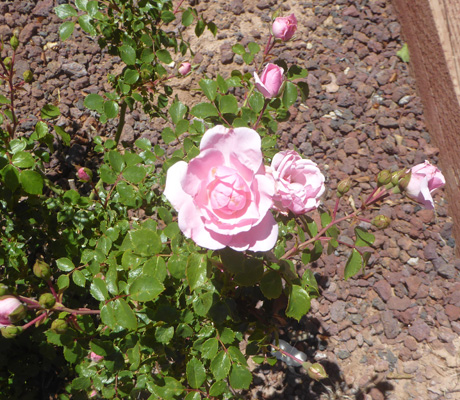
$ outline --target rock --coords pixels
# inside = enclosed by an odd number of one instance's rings
[[[375,284],[373,288],[382,299],[382,300],[386,301],[391,297],[392,293],[390,284],[385,280],[380,280]]]
[[[32,15],[39,17],[47,17],[50,13],[53,7],[53,0],[41,0],[43,1],[38,1],[38,2],[32,11]]]
[[[453,321],[460,320],[460,307],[453,305],[449,304],[444,307],[446,315],[448,316],[450,321]]]
[[[398,128],[399,126],[398,122],[395,118],[387,117],[382,117],[378,118],[377,122],[379,126],[387,128]]]
[[[409,308],[412,303],[410,299],[407,297],[400,298],[395,296],[393,296],[387,301],[387,305],[390,310],[400,311],[404,311]]]
[[[421,278],[415,275],[416,276],[411,276],[407,278],[406,278],[405,282],[408,289],[408,293],[411,298],[415,297],[420,286],[422,282]]]
[[[21,31],[19,35],[19,42],[23,44],[27,44],[27,43],[37,32],[42,26],[42,24],[35,22],[31,22],[26,25]]]
[[[356,154],[358,154],[359,147],[359,143],[356,137],[349,137],[344,140],[344,150],[347,155]]]
[[[76,62],[70,62],[62,65],[62,71],[67,74],[74,77],[79,78],[88,75],[88,73],[84,65],[80,64]]]
[[[393,316],[392,312],[390,311],[384,311],[381,316],[381,319],[383,326],[385,336],[389,339],[393,339],[397,337],[401,331],[398,322]]]
[[[436,250],[437,250],[437,245],[432,239],[428,240],[426,245],[424,248],[424,255],[427,260],[433,260],[438,257]]]
[[[453,265],[449,264],[447,264],[442,258],[438,258],[432,261],[436,271],[440,276],[446,279],[454,279],[457,277],[458,273],[456,269]]]
[[[340,322],[346,318],[347,314],[346,310],[345,312],[345,307],[346,303],[344,301],[338,300],[333,303],[330,308],[330,312],[331,318],[333,322]]]
[[[420,342],[427,339],[430,335],[430,328],[426,323],[419,319],[418,318],[408,329],[409,334],[415,338],[418,342]]]
[[[221,63],[225,65],[225,64],[229,64],[233,62],[233,60],[234,54],[232,50],[232,46],[228,43],[224,43],[220,48],[221,56]]]

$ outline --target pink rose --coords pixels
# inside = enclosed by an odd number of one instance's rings
[[[284,41],[287,41],[292,38],[297,29],[297,20],[294,14],[292,14],[288,17],[279,17],[274,20],[272,27],[272,31],[275,38],[280,39]]]
[[[185,236],[192,239],[200,246],[215,250],[228,246],[238,251],[250,250],[255,251],[265,251],[274,247],[278,233],[278,226],[269,210],[273,206],[274,183],[271,177],[266,175],[261,148],[261,139],[256,131],[245,127],[228,129],[223,126],[216,126],[204,133],[200,146],[200,154],[189,162],[179,161],[168,169],[164,194],[178,212],[178,224]]]
[[[18,318],[15,318],[12,314],[16,312],[16,314],[22,314],[24,307],[20,301],[15,297],[7,296],[0,299],[0,326],[8,326],[17,321]]]
[[[272,173],[275,180],[276,193],[273,198],[274,202],[274,208],[285,214],[289,210],[298,215],[303,214],[319,206],[319,199],[325,190],[324,182],[325,178],[314,162],[301,158],[297,152],[289,150],[277,153],[273,158],[271,165]]]
[[[406,190],[407,195],[414,200],[423,205],[428,209],[434,209],[434,204],[432,194],[436,189],[441,188],[445,185],[445,178],[439,169],[427,161],[423,163],[416,165],[406,172],[411,172],[410,180]]]
[[[270,98],[274,97],[278,94],[283,83],[283,77],[284,69],[275,64],[269,63],[265,68],[262,73],[260,79],[256,72],[254,72],[254,77],[256,86],[259,91],[263,94],[265,98]]]
[[[78,179],[84,182],[90,182],[92,179],[92,172],[87,168],[82,168],[79,168],[77,172]]]
[[[178,70],[179,73],[184,76],[188,74],[191,70],[191,64],[189,62],[185,62],[183,63],[182,63]]]
[[[89,356],[91,360],[92,361],[96,363],[97,363],[104,359],[104,356],[97,355],[95,352],[90,352],[90,356]]]

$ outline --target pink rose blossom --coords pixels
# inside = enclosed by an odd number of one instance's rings
[[[275,38],[280,39],[284,41],[287,41],[292,38],[297,29],[297,20],[294,14],[292,14],[288,17],[279,17],[274,20],[272,27],[272,31]]]
[[[11,325],[12,321],[9,316],[20,307],[22,307],[22,304],[16,297],[8,296],[0,299],[0,326],[7,326]]]
[[[79,168],[77,172],[78,179],[84,182],[87,182],[91,181],[92,177],[92,172],[87,168],[85,168],[81,167],[83,168]]]
[[[189,62],[185,62],[183,63],[182,63],[178,70],[179,73],[184,76],[188,74],[191,70],[191,64]]]
[[[274,97],[278,94],[283,83],[283,77],[284,69],[275,64],[270,63],[265,67],[259,79],[258,73],[254,72],[254,77],[256,86],[259,91],[263,94],[265,98],[270,98]]]
[[[416,165],[406,172],[411,172],[410,180],[406,190],[407,195],[414,200],[421,204],[428,209],[434,209],[434,204],[432,194],[434,191],[444,186],[446,181],[440,170],[435,166],[426,161],[424,163]]]
[[[178,221],[179,227],[186,237],[190,238],[200,246],[215,250],[228,246],[238,251],[250,250],[255,251],[267,251],[274,247],[278,233],[278,226],[269,210],[273,206],[274,183],[271,177],[266,175],[261,148],[261,139],[257,132],[249,128],[240,128],[228,129],[223,126],[216,126],[204,133],[200,146],[200,154],[189,162],[179,161],[168,169],[164,194],[178,212]]]
[[[290,150],[277,153],[272,160],[271,167],[272,172],[275,182],[276,192],[273,198],[274,202],[274,207],[281,212],[287,214],[289,210],[298,215],[303,214],[318,207],[320,196],[324,193],[325,189],[324,183],[325,179],[323,175],[314,162],[301,158],[297,152]]]
[[[96,363],[97,363],[104,359],[104,356],[97,355],[95,352],[91,352],[89,358],[90,356],[91,361],[92,361]]]

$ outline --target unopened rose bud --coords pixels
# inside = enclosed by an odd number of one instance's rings
[[[260,77],[254,71],[254,77],[256,88],[263,94],[265,98],[272,98],[278,95],[283,84],[284,80],[284,69],[276,64],[269,63],[264,69]]]
[[[66,321],[62,319],[57,319],[53,321],[51,325],[51,330],[56,333],[59,334],[63,334],[67,331],[68,327],[68,325]]]
[[[399,181],[405,172],[404,170],[400,170],[392,173],[391,182],[393,185],[394,186],[398,186],[399,182]]]
[[[92,171],[87,168],[83,168],[78,169],[77,174],[80,181],[85,182],[90,182],[92,179]]]
[[[146,81],[150,79],[151,75],[152,75],[150,71],[146,69],[142,69],[140,72],[140,76],[143,81]]]
[[[0,296],[3,296],[8,294],[9,290],[7,286],[3,284],[0,284]]]
[[[11,325],[0,329],[2,336],[7,339],[11,339],[16,337],[21,333],[23,329],[20,327]]]
[[[89,356],[92,361],[96,363],[97,363],[104,359],[104,356],[97,355],[95,352],[91,352]]]
[[[387,228],[390,224],[391,222],[390,218],[387,217],[383,215],[377,215],[376,218],[375,216],[371,222],[372,226],[373,225],[379,229],[383,229]]]
[[[328,376],[324,368],[321,364],[317,363],[313,363],[307,370],[307,372],[310,378],[316,381],[318,381],[327,378]]]
[[[36,276],[46,281],[50,280],[51,274],[51,270],[49,265],[43,261],[37,259],[33,267],[33,271],[35,275]]]
[[[10,40],[10,44],[11,48],[15,51],[18,47],[19,45],[19,41],[17,36],[13,35]]]
[[[93,398],[97,396],[97,392],[96,390],[92,390],[89,395],[89,398]]]
[[[406,190],[409,184],[411,178],[411,173],[403,175],[398,182],[398,186],[399,188],[402,192]]]
[[[29,83],[31,83],[33,80],[33,74],[31,70],[26,70],[25,72],[24,70],[23,76],[24,82]]]
[[[185,62],[183,63],[182,63],[178,70],[179,73],[184,76],[188,74],[191,70],[191,64],[189,62]]]
[[[272,30],[274,37],[283,41],[287,41],[292,38],[297,29],[297,20],[294,14],[292,14],[288,17],[279,17],[275,19],[272,26]]]
[[[6,57],[3,61],[4,64],[7,70],[10,70],[12,62],[12,61],[11,57]]]
[[[51,309],[56,304],[56,300],[54,296],[50,293],[45,293],[41,295],[39,299],[39,302],[42,307],[46,309]]]
[[[337,193],[338,197],[341,197],[350,190],[352,184],[352,180],[349,178],[347,178],[340,181],[337,186]]]
[[[13,296],[5,296],[0,299],[0,326],[7,326],[13,323],[15,323],[23,319],[26,315],[27,309],[20,301],[20,300]]]
[[[392,178],[392,175],[390,171],[386,170],[381,170],[377,176],[377,184],[380,188],[380,186],[384,186],[390,183]]]

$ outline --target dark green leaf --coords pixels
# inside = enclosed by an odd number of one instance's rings
[[[161,18],[163,22],[167,23],[171,22],[175,20],[175,14],[168,10],[163,10],[163,11],[161,14]]]
[[[114,102],[116,101],[109,100],[104,102],[104,112],[107,117],[107,118],[111,119],[117,117],[119,109],[118,103]]]
[[[364,228],[357,226],[355,228],[355,233],[356,237],[355,246],[372,246],[375,240],[375,236],[371,233],[367,232]]]
[[[220,380],[225,379],[228,375],[230,370],[231,364],[230,358],[226,352],[222,350],[218,354],[211,362],[210,369],[214,376],[216,380]]]
[[[189,8],[183,12],[182,17],[182,25],[184,25],[186,27],[192,24],[194,19],[194,15],[191,9]]]
[[[13,157],[12,158],[12,164],[19,168],[30,168],[34,166],[35,165],[35,161],[32,155],[29,153],[25,151],[20,151],[16,153],[15,153]]]
[[[252,109],[255,113],[259,113],[263,108],[265,100],[264,96],[259,92],[254,92],[251,96],[249,100],[249,103]]]
[[[206,378],[206,372],[202,362],[195,358],[192,358],[187,364],[186,369],[186,373],[188,382],[191,387],[197,389],[201,387],[204,382]]]
[[[20,182],[18,169],[11,165],[6,165],[1,172],[6,186],[9,189],[13,192],[16,190]]]
[[[224,381],[216,381],[211,387],[209,393],[210,396],[219,396],[227,390],[227,383]]]
[[[104,101],[103,97],[95,93],[94,93],[87,95],[84,101],[84,106],[91,110],[94,110],[101,114],[104,112]]]
[[[66,258],[59,258],[56,262],[57,267],[62,271],[67,272],[73,271],[75,268],[74,264],[73,263],[70,259]]]
[[[214,105],[213,105],[209,103],[200,103],[195,106],[192,109],[190,113],[195,116],[195,117],[204,119],[205,118],[213,116],[217,116],[219,115],[217,110]]]
[[[119,325],[127,329],[133,330],[137,329],[137,319],[133,310],[124,299],[117,299],[112,302],[114,305],[114,311],[116,316],[116,320]]]
[[[167,50],[163,49],[159,50],[156,53],[157,56],[160,61],[166,64],[170,64],[173,61],[170,54]]]
[[[276,299],[281,295],[282,291],[282,282],[280,274],[276,271],[270,270],[264,273],[264,275],[261,280],[260,284],[260,288],[265,297],[269,299]]]
[[[182,120],[187,110],[187,108],[184,104],[179,101],[174,101],[169,110],[169,113],[171,117],[174,124],[176,124],[181,120]]]
[[[54,129],[57,134],[61,137],[63,143],[67,146],[71,145],[70,144],[70,141],[71,139],[69,134],[65,132],[62,128],[56,125],[54,125]]]
[[[187,260],[186,271],[187,280],[192,291],[201,286],[206,282],[207,278],[207,257],[208,256],[196,253],[194,253],[189,256]]]
[[[203,91],[205,95],[210,101],[214,101],[216,97],[217,93],[217,82],[214,81],[210,79],[201,79],[199,83],[199,85]]]
[[[248,389],[252,381],[252,375],[250,371],[245,367],[237,364],[233,364],[229,379],[230,385],[235,389]]]
[[[285,88],[283,93],[283,97],[282,100],[285,107],[288,108],[296,102],[298,93],[296,85],[290,82],[286,82]]]
[[[114,150],[113,150],[108,153],[108,155],[109,163],[115,172],[121,172],[125,166],[125,164],[124,160],[122,156],[118,151]]]
[[[38,173],[34,171],[29,170],[21,171],[20,177],[20,181],[23,188],[25,192],[29,194],[36,195],[42,195],[43,186],[44,182],[42,176]]]
[[[71,17],[78,16],[77,11],[72,5],[68,4],[63,4],[54,8],[54,11],[59,18],[64,19]]]
[[[344,272],[344,276],[345,280],[357,274],[361,269],[363,265],[362,264],[362,258],[359,252],[355,249],[353,249],[351,254],[346,264]]]
[[[158,326],[155,331],[155,339],[160,343],[166,344],[170,342],[174,335],[174,327],[160,326]]]
[[[296,65],[292,65],[289,69],[287,73],[287,74],[288,79],[295,80],[293,79],[306,78],[308,75],[308,70],[301,68],[300,67]]]
[[[219,105],[220,110],[222,114],[237,114],[238,112],[238,103],[236,99],[233,95],[225,95],[220,98]]]
[[[232,46],[232,50],[234,53],[243,56],[241,55],[245,54],[245,50],[244,46],[238,43]]]
[[[286,310],[286,316],[294,318],[298,321],[305,315],[306,315],[310,308],[310,297],[308,293],[301,287],[297,285],[292,285],[289,296],[288,306]]]
[[[119,53],[122,60],[126,65],[134,65],[136,61],[136,53],[133,47],[129,45],[125,44],[119,47]]]
[[[199,19],[197,22],[195,29],[195,35],[198,37],[200,37],[204,31],[206,24],[203,19]]]
[[[92,24],[92,19],[89,15],[85,14],[87,15],[82,15],[78,18],[78,22],[83,31],[84,31],[90,35],[94,36],[98,33],[97,32],[95,28]]]
[[[108,292],[106,283],[100,278],[94,278],[93,282],[91,283],[90,290],[91,295],[97,300],[102,301],[107,300],[108,298]]]
[[[135,184],[142,182],[146,175],[146,171],[144,167],[132,165],[123,170],[123,177],[129,182]]]
[[[305,102],[309,95],[309,86],[307,82],[298,82],[297,85],[300,91],[302,102]]]
[[[220,341],[225,344],[229,344],[232,343],[235,337],[235,333],[229,328],[225,327],[220,334]]]
[[[51,104],[46,104],[48,105],[43,106],[41,110],[41,117],[44,119],[53,119],[59,116],[60,115],[60,111],[58,107]]]
[[[139,78],[139,73],[137,70],[133,69],[126,69],[124,73],[124,82],[129,85],[136,83]]]
[[[163,285],[156,277],[142,274],[134,280],[130,287],[129,291],[130,295],[133,300],[141,302],[152,301],[162,293],[165,288]]]
[[[218,347],[218,342],[217,338],[213,337],[215,338],[210,338],[208,339],[202,344],[201,349],[201,353],[202,357],[206,359],[210,359],[214,358],[217,353]]]

